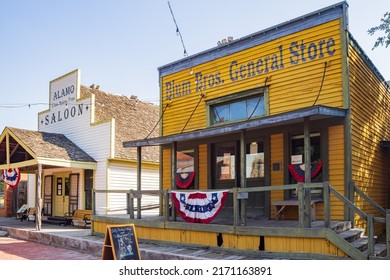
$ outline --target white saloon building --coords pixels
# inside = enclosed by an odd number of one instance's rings
[[[76,209],[92,209],[93,190],[128,190],[137,188],[137,179],[136,150],[123,149],[123,141],[158,136],[159,132],[157,124],[159,116],[159,106],[139,101],[136,96],[129,97],[110,94],[102,91],[96,86],[87,87],[80,84],[80,70],[75,70],[50,82],[49,109],[38,114],[38,131],[6,127],[0,136],[0,155],[1,169],[19,168],[20,172],[30,174],[27,190],[27,204],[33,208],[36,204],[36,190],[37,166],[41,166],[41,193],[44,218],[59,217]],[[159,186],[159,151],[157,147],[142,151],[142,190],[157,190]],[[97,193],[95,197],[95,210],[97,215],[112,214],[126,214],[126,195],[118,193]],[[158,205],[158,197],[143,200],[143,207]]]

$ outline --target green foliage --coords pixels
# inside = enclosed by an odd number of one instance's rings
[[[384,36],[382,36],[378,37],[372,49],[375,49],[376,47],[385,45],[386,49],[390,44],[390,12],[386,12],[381,20],[381,24],[375,27],[370,28],[367,32],[369,33],[367,34],[374,35],[377,31],[382,32],[384,32]]]

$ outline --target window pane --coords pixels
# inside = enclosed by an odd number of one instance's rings
[[[247,102],[248,117],[252,116],[250,117],[260,116],[264,115],[264,96],[261,96],[261,97],[250,99]]]
[[[235,179],[235,151],[234,146],[229,146],[225,147],[221,147],[217,148],[216,168],[217,170],[217,180],[228,180]]]
[[[213,124],[215,124],[229,121],[229,105],[222,105],[220,106],[214,107],[212,113],[213,111],[213,117],[212,115],[213,120]]]
[[[232,120],[238,120],[245,119],[247,118],[246,109],[246,102],[244,99],[243,101],[231,103],[230,107],[231,119]]]
[[[246,145],[246,177],[249,178],[259,178],[264,177],[264,156],[263,143],[261,142],[254,142],[256,141],[249,143]]]

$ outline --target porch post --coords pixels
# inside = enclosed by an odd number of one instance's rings
[[[309,121],[310,121],[309,117],[305,117],[304,120],[304,142],[305,164],[305,183],[311,183],[311,153],[310,132],[310,126]],[[304,227],[310,228],[311,226],[311,192],[310,188],[304,188],[303,190],[304,208],[304,212],[305,214],[303,223]]]
[[[142,161],[141,148],[139,145],[137,148],[137,191],[141,191],[141,177]],[[137,197],[137,219],[141,219],[141,197],[142,197],[141,195]],[[133,199],[131,196],[131,200]]]
[[[171,148],[171,190],[175,190],[176,188],[176,180],[177,162],[177,143],[176,141],[172,143]],[[176,221],[177,220],[176,215],[176,211],[174,203],[173,202],[171,206],[172,212],[172,217],[173,221]]]
[[[386,212],[385,220],[386,230],[386,239],[387,255],[388,259],[390,256],[390,209],[387,209]]]
[[[323,191],[324,209],[324,226],[327,228],[331,227],[330,226],[330,216],[331,218],[330,211],[330,189],[329,182],[327,181],[325,182],[323,182]]]
[[[39,231],[41,230],[42,216],[41,218],[42,210],[42,201],[41,194],[42,186],[41,182],[42,170],[42,166],[39,162],[38,164],[37,178],[36,197],[36,205],[35,222],[36,230]]]
[[[240,168],[240,187],[242,188],[246,188],[246,140],[246,135],[245,130],[241,130],[240,137],[240,163],[241,161]],[[238,197],[240,198],[240,206],[241,210],[240,215],[241,221],[241,225],[244,226],[246,225],[246,209],[247,203],[248,193],[240,193]]]

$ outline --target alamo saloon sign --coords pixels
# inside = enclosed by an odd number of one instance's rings
[[[55,80],[50,82],[50,109],[42,114],[41,115],[39,121],[39,126],[47,126],[59,123],[82,116],[89,107],[87,104],[84,104],[77,101],[79,94],[79,71],[77,70]]]

